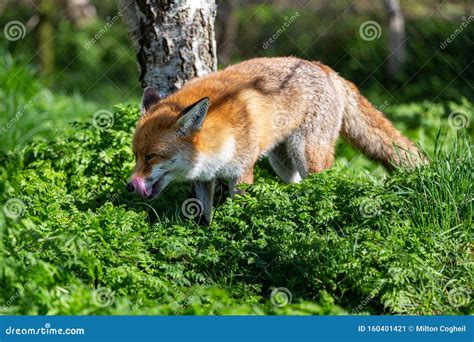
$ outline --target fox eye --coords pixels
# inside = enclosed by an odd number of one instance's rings
[[[145,164],[149,163],[152,160],[158,157],[165,159],[166,158],[163,154],[155,153],[153,154],[151,154],[145,155],[144,160]]]
[[[148,164],[155,156],[156,158],[156,154],[149,154],[151,155],[146,155],[144,159],[145,164]]]

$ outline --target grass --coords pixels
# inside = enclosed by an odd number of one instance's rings
[[[174,185],[158,200],[152,203],[142,201],[124,191],[124,185],[134,163],[129,143],[139,109],[134,107],[118,106],[112,128],[100,129],[89,122],[76,124],[65,133],[54,133],[50,140],[30,143],[18,151],[1,155],[0,201],[4,209],[0,214],[0,293],[0,312],[4,314],[357,314],[467,314],[473,312],[471,244],[473,221],[473,189],[472,126],[454,130],[451,112],[461,111],[468,123],[472,116],[472,103],[464,100],[444,106],[428,103],[393,106],[387,111],[407,133],[429,147],[430,165],[410,171],[398,170],[389,177],[375,165],[368,162],[342,143],[338,148],[340,155],[334,168],[312,176],[299,184],[285,185],[278,181],[264,162],[258,167],[256,184],[244,187],[248,195],[227,199],[223,185],[219,187],[213,224],[209,227],[200,227],[183,215],[182,206],[189,192],[187,185]],[[421,123],[417,116],[421,112],[425,115]]]

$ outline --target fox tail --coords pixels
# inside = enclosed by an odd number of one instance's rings
[[[395,166],[401,166],[412,167],[418,164],[427,162],[425,158],[414,144],[397,130],[389,120],[362,95],[354,84],[341,78],[343,82],[343,90],[345,93],[345,100],[342,127],[342,133],[345,140],[361,151],[368,157],[383,164],[386,168],[391,169]]]

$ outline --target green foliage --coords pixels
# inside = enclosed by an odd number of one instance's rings
[[[26,29],[21,39],[13,41],[6,39],[0,40],[0,58],[9,53],[15,56],[17,67],[33,64],[39,69],[41,60],[46,55],[53,55],[53,73],[43,75],[47,80],[48,87],[56,93],[71,95],[80,93],[85,100],[93,101],[102,105],[109,105],[125,100],[135,100],[139,98],[141,90],[138,79],[136,58],[129,40],[128,34],[118,9],[116,1],[108,0],[97,1],[92,0],[91,3],[97,11],[97,15],[81,21],[80,15],[71,17],[65,2],[53,4],[55,10],[49,19],[53,30],[52,35],[46,40],[52,44],[46,47],[40,39],[39,25],[35,20],[45,20],[39,7],[32,3],[10,4],[1,9],[0,27],[4,28],[10,21],[18,21],[24,24]],[[15,82],[25,80],[10,74],[10,81]],[[29,83],[24,81],[23,86],[29,87]],[[0,66],[0,74],[4,72]]]
[[[392,115],[408,128],[415,128],[412,115],[426,108],[425,143],[437,141],[430,165],[410,171],[399,170],[389,178],[371,178],[346,172],[343,158],[335,169],[309,177],[300,184],[284,185],[273,177],[264,163],[259,167],[256,185],[243,187],[247,194],[231,199],[221,195],[210,227],[201,227],[182,216],[180,209],[190,190],[186,185],[174,185],[155,202],[144,202],[123,190],[134,160],[129,145],[134,124],[139,114],[136,107],[118,106],[111,129],[99,129],[90,123],[77,124],[67,133],[55,133],[55,140],[31,143],[19,152],[1,156],[0,200],[4,210],[0,214],[0,309],[7,314],[305,314],[382,313],[464,314],[472,311],[470,245],[473,223],[472,137],[450,133],[439,137],[431,133],[431,120],[448,110],[426,103],[391,108]],[[457,106],[472,116],[472,104],[465,101]],[[289,299],[279,288],[287,288],[291,293],[291,304],[285,305]],[[370,168],[371,164],[358,159],[360,164]]]
[[[138,68],[135,55],[133,51],[126,31],[122,23],[122,19],[115,10],[106,20],[94,19],[79,29],[69,22],[60,22],[55,38],[57,46],[56,52],[59,68],[67,68],[67,72],[58,73],[54,81],[55,88],[62,91],[66,90],[79,92],[88,99],[96,102],[108,104],[124,99],[138,99],[141,91],[139,85],[137,72]]]
[[[84,101],[78,94],[71,96],[66,96],[61,93],[52,93],[45,85],[45,81],[40,77],[35,69],[20,59],[14,58],[8,54],[3,54],[0,48],[0,85],[0,96],[2,100],[0,107],[0,151],[6,152],[21,147],[35,139],[47,140],[52,138],[57,134],[56,129],[65,127],[67,122],[83,119],[92,121],[93,113],[101,108],[97,105]]]

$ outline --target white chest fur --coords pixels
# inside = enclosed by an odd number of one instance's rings
[[[236,166],[234,158],[236,146],[236,142],[234,137],[229,137],[224,143],[218,151],[212,154],[204,154],[202,153],[197,155],[193,168],[188,173],[187,178],[191,180],[199,180],[206,181],[217,178],[222,178],[227,179],[234,178],[238,173],[238,167]]]

